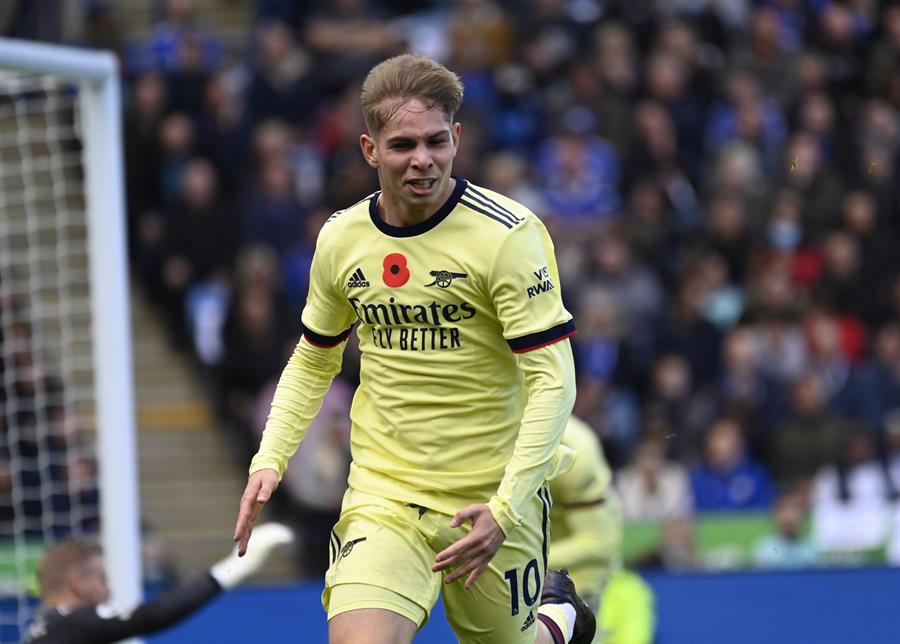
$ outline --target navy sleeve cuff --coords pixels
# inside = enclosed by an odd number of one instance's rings
[[[301,327],[302,335],[312,344],[317,347],[324,348],[332,348],[338,345],[342,342],[347,339],[352,329],[352,325],[344,331],[337,335],[333,336],[322,335],[308,328],[301,323]]]
[[[522,353],[534,350],[554,343],[574,335],[578,332],[575,327],[574,319],[570,320],[545,330],[517,338],[506,340],[514,353]]]

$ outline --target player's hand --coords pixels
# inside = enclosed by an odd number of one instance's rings
[[[464,587],[470,588],[484,571],[506,538],[499,525],[494,518],[487,504],[474,504],[456,513],[449,526],[456,528],[468,521],[472,521],[472,527],[468,534],[441,552],[437,554],[432,570],[436,572],[450,568],[457,567],[445,578],[444,583],[450,583],[468,574]]]
[[[272,469],[263,469],[251,474],[241,499],[239,513],[234,532],[233,540],[237,545],[237,554],[242,557],[246,552],[253,526],[264,504],[268,501],[278,485],[278,473]]]

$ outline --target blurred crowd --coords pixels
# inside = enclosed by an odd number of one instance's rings
[[[596,429],[614,469],[628,519],[661,521],[676,539],[695,512],[773,509],[779,542],[799,546],[761,549],[814,557],[816,551],[886,551],[900,555],[900,392],[900,4],[873,0],[431,0],[332,0],[328,2],[259,1],[245,40],[235,48],[189,0],[159,2],[159,21],[142,40],[117,43],[124,68],[127,181],[131,255],[142,285],[166,317],[172,338],[216,378],[221,410],[241,426],[248,453],[258,439],[276,378],[296,341],[315,238],[325,218],[377,189],[377,177],[358,152],[360,80],[374,63],[403,51],[420,51],[444,61],[465,82],[462,140],[454,174],[517,199],[539,214],[554,236],[566,302],[580,329],[574,340],[579,385],[575,412]],[[359,353],[351,340],[341,375],[285,480],[289,495],[312,513],[328,517],[338,506],[348,463],[348,406],[357,378]],[[102,26],[116,23],[114,6],[94,3],[85,32],[88,44],[111,45]],[[799,539],[811,510],[813,555]]]

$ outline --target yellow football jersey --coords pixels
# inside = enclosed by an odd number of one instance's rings
[[[550,554],[551,568],[559,567],[568,569],[581,595],[591,600],[594,606],[610,573],[620,564],[622,541],[622,518],[617,495],[611,487],[612,474],[603,454],[602,446],[591,428],[573,415],[566,427],[561,443],[577,454],[574,464],[570,470],[551,481],[550,487],[553,503],[550,515],[552,538]]]
[[[303,338],[320,347],[338,346],[356,324],[362,355],[360,383],[352,404],[352,462],[349,483],[354,489],[452,514],[466,504],[487,501],[496,492],[513,451],[526,403],[523,377],[514,356],[564,339],[576,332],[572,317],[562,304],[559,279],[551,238],[538,218],[521,204],[457,178],[452,195],[439,211],[419,225],[395,228],[378,215],[378,193],[330,217],[320,233],[311,270],[309,297],[302,314]],[[558,455],[547,471],[559,470]]]

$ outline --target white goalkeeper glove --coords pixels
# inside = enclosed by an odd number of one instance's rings
[[[229,556],[211,566],[210,573],[223,589],[227,590],[236,587],[261,567],[274,549],[279,546],[291,543],[294,539],[294,533],[288,526],[275,522],[257,525],[253,530],[246,554],[242,557],[238,557],[236,546]]]

